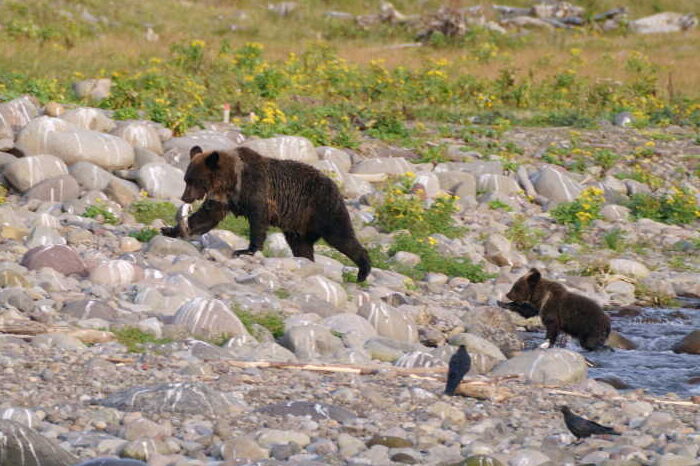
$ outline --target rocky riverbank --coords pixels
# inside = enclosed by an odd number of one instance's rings
[[[633,304],[670,304],[677,296],[700,297],[698,220],[685,221],[686,210],[659,208],[697,198],[697,141],[693,132],[675,126],[650,132],[609,125],[597,130],[513,128],[475,136],[478,144],[435,136],[435,144],[445,148],[445,159],[420,162],[412,151],[367,138],[355,151],[315,146],[301,137],[247,138],[233,125],[217,123],[179,137],[152,121],[115,121],[103,110],[38,104],[32,97],[0,104],[1,169],[8,191],[0,208],[0,301],[1,431],[11,441],[0,444],[0,466],[26,449],[23,438],[57,465],[103,455],[145,459],[151,464],[240,464],[269,458],[294,464],[456,464],[473,455],[487,455],[509,465],[570,464],[697,464],[700,420],[698,405],[671,395],[656,400],[640,390],[623,392],[588,377],[585,358],[570,350],[526,351],[518,331],[540,325],[495,306],[518,276],[532,266],[620,312],[635,312]],[[153,235],[153,229],[171,221],[183,187],[183,173],[193,144],[209,149],[245,144],[267,156],[305,161],[329,173],[341,186],[362,242],[374,250],[396,244],[400,234],[382,229],[376,222],[378,207],[386,204],[391,175],[406,176],[409,193],[428,203],[453,194],[458,210],[453,216],[464,235],[430,235],[426,241],[445,261],[467,258],[484,273],[467,277],[432,270],[424,250],[399,250],[375,267],[366,286],[350,282],[354,272],[326,246],[316,245],[317,262],[292,258],[281,233],[271,233],[264,254],[232,258],[232,250],[247,246],[244,229],[230,223],[190,242]],[[443,368],[457,344],[466,344],[474,360],[470,378],[483,375],[489,389],[480,399],[442,396]],[[557,407],[567,403],[574,412],[616,427],[623,435],[572,444]],[[368,375],[235,367],[227,361],[279,361],[370,366],[375,371]],[[552,217],[555,206],[577,201],[584,192],[601,192],[600,214],[577,231]],[[656,220],[640,216],[633,202],[641,192],[660,202]],[[698,355],[698,334],[690,327],[678,351]],[[437,368],[437,373],[408,378],[388,368]],[[509,153],[490,154],[494,144],[514,149]],[[613,344],[622,348],[635,342],[623,335]]]

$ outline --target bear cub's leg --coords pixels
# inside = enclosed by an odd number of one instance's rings
[[[543,323],[546,329],[546,342],[540,347],[544,348],[555,347],[556,341],[560,331],[558,320],[553,318],[548,319],[544,319]]]

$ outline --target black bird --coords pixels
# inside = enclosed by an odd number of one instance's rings
[[[598,434],[621,435],[611,427],[604,426],[576,415],[566,406],[561,406],[560,409],[564,416],[565,423],[570,432],[579,439],[588,437],[594,434]]]
[[[449,361],[449,366],[445,390],[445,394],[452,396],[463,378],[469,370],[471,365],[471,359],[464,345],[460,345],[458,349],[451,357]]]

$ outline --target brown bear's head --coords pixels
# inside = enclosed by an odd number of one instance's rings
[[[541,278],[541,273],[536,268],[532,268],[529,272],[515,282],[510,291],[505,296],[512,301],[522,303],[529,302],[536,286],[539,282]]]
[[[226,202],[228,195],[233,193],[240,183],[239,162],[238,156],[217,151],[204,152],[199,146],[193,146],[190,152],[190,161],[184,177],[186,187],[181,199],[186,203],[190,203],[208,197],[222,202]]]

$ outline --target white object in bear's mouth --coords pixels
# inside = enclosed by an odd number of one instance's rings
[[[184,202],[178,209],[176,216],[177,223],[179,227],[182,238],[187,238],[190,236],[190,232],[188,218],[192,205]]]

